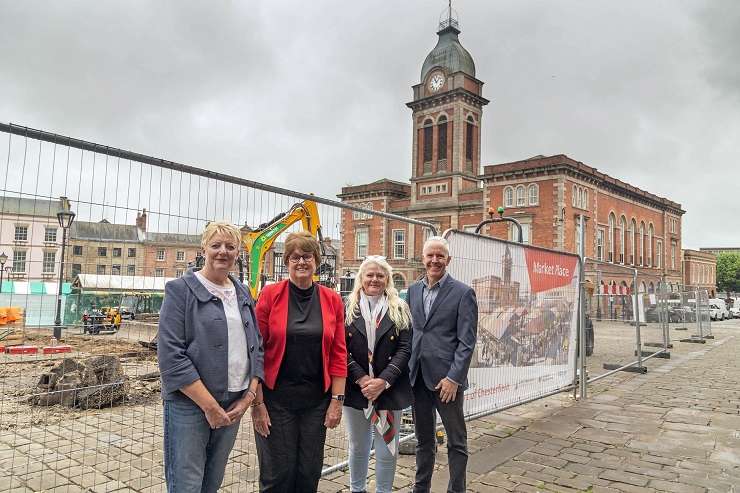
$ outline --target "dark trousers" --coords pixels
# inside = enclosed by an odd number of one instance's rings
[[[426,387],[420,368],[413,390],[415,400],[412,406],[415,434],[417,439],[416,456],[416,473],[414,489],[414,493],[426,493],[430,491],[436,452],[436,417],[435,410],[439,413],[447,436],[448,458],[450,477],[447,492],[452,493],[466,492],[466,469],[468,457],[467,440],[467,431],[464,418],[463,405],[464,398],[462,389],[458,391],[454,401],[444,404],[440,399],[439,391],[430,390]]]
[[[258,456],[260,493],[313,493],[317,491],[323,463],[326,428],[324,424],[329,403],[328,397],[309,407],[295,409],[283,406],[273,400],[265,401],[271,424],[269,437],[264,437],[255,432]]]

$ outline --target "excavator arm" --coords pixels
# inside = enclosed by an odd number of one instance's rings
[[[316,203],[312,201],[307,200],[295,204],[287,211],[260,225],[257,229],[244,235],[243,240],[248,253],[249,262],[248,285],[253,297],[256,299],[259,291],[260,278],[265,255],[279,235],[296,222],[301,221],[303,230],[308,231],[319,240],[323,252],[323,245],[320,220]]]

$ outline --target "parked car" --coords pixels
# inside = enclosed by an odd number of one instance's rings
[[[740,307],[734,307],[729,309],[729,311],[732,318],[740,318]]]
[[[710,318],[712,320],[724,320],[730,317],[730,313],[727,309],[727,306],[724,300],[720,299],[708,299],[709,304]]]
[[[661,322],[661,318],[663,315],[663,308],[653,307],[646,308],[645,313],[645,322],[652,323],[656,323]],[[668,321],[670,323],[677,323],[683,321],[683,313],[672,307],[668,307],[667,311]]]
[[[687,306],[675,308],[675,310],[681,317],[681,321],[684,322],[692,323],[696,322],[696,314],[692,308]]]

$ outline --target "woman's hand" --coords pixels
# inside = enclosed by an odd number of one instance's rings
[[[386,380],[379,378],[365,380],[364,384],[360,384],[361,389],[364,397],[371,401],[375,401],[386,388]]]
[[[240,421],[240,420],[246,412],[249,407],[254,400],[254,396],[251,392],[247,392],[246,396],[242,398],[238,399],[227,408],[226,412],[230,419],[230,423],[234,424]]]
[[[231,419],[223,408],[218,405],[207,407],[204,411],[206,418],[212,430],[213,429],[217,429],[223,426],[227,426],[231,424]]]
[[[266,407],[262,401],[259,405],[251,408],[251,412],[252,420],[255,431],[264,437],[267,437],[270,433],[269,427],[271,426],[269,415]]]
[[[327,410],[324,424],[327,428],[332,429],[337,427],[341,421],[342,413],[342,403],[336,399],[332,399],[329,405]]]

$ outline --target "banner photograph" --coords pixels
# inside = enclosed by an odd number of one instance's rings
[[[465,395],[466,415],[497,409],[567,386],[573,382],[576,353],[579,265],[577,256],[505,242],[492,238],[452,232],[448,237],[452,261],[448,269],[453,277],[470,285],[475,290],[479,308],[478,337],[469,375],[470,386]]]

